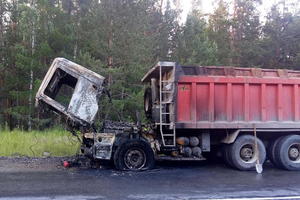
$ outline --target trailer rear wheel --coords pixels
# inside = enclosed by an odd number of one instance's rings
[[[260,139],[257,138],[257,147],[258,151],[256,150],[255,145],[255,137],[250,135],[241,135],[243,136],[239,136],[233,144],[231,144],[228,150],[228,155],[229,159],[234,167],[240,170],[245,171],[250,170],[254,170],[255,168],[256,162],[258,158],[260,162],[262,164],[263,164],[266,158],[266,151],[265,147],[263,143]]]
[[[290,135],[288,136],[282,137],[278,143],[275,148],[275,155],[281,168],[288,170],[300,170],[300,136],[298,135]]]
[[[272,163],[273,165],[277,167],[282,168],[282,167],[279,162],[278,160],[278,156],[275,155],[275,150],[279,142],[284,136],[282,136],[272,141],[269,145],[267,149],[267,155],[269,159]]]
[[[145,170],[153,168],[155,162],[154,155],[153,151],[148,143],[144,141],[136,139],[132,139],[134,140],[128,140],[118,147],[114,155],[114,163],[116,168],[120,170],[125,170],[136,171]]]

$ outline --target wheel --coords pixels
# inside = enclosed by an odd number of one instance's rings
[[[155,161],[154,157],[154,153],[150,146],[147,142],[141,140],[135,139],[131,140],[128,140],[118,147],[114,155],[114,164],[117,169],[122,170],[129,170],[134,171],[145,170],[153,168]]]
[[[224,144],[222,151],[222,154],[224,162],[230,167],[233,167],[233,165],[230,159],[229,154],[229,146],[230,148],[231,144]]]
[[[298,135],[289,135],[280,139],[278,143],[275,147],[275,157],[280,167],[287,170],[300,170],[300,136]]]
[[[243,171],[252,170],[256,169],[255,168],[256,162],[259,157],[260,164],[263,164],[266,158],[266,150],[264,145],[262,141],[258,138],[257,139],[257,147],[258,151],[256,150],[255,145],[255,137],[250,135],[242,135],[237,138],[235,142],[228,147],[228,158],[233,167]]]
[[[269,159],[272,163],[275,166],[280,168],[283,167],[279,165],[281,164],[279,163],[277,158],[279,157],[275,156],[275,150],[277,146],[277,145],[279,142],[284,136],[282,136],[272,141],[269,145],[267,149],[267,155]]]

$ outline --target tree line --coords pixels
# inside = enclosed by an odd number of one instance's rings
[[[142,110],[143,86],[140,82],[141,77],[159,60],[175,61],[185,65],[224,65],[246,67],[282,68],[296,69],[300,68],[300,5],[290,5],[284,1],[274,4],[264,18],[257,8],[261,5],[261,0],[233,0],[229,3],[222,0],[215,0],[216,6],[214,12],[210,14],[202,13],[201,1],[195,0],[185,22],[181,22],[181,7],[180,0],[0,0],[0,126],[5,127],[29,130],[55,126],[60,123],[60,119],[54,116],[44,115],[34,107],[35,94],[48,68],[55,57],[64,57],[82,65],[106,77],[108,82],[112,98],[112,105],[105,99],[101,104],[99,118],[136,121],[136,110]]]

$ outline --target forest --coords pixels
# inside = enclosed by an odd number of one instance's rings
[[[112,100],[111,104],[106,98],[101,101],[101,110],[98,115],[99,119],[107,119],[136,121],[136,111],[143,112],[143,95],[145,86],[140,81],[143,75],[158,61],[174,61],[184,65],[202,65],[277,68],[296,69],[300,70],[300,6],[288,3],[282,0],[277,3],[266,13],[261,13],[258,8],[262,4],[261,0],[233,0],[229,1],[215,0],[215,9],[211,14],[204,13],[199,0],[194,0],[192,8],[187,17],[186,21],[182,22],[181,17],[182,8],[179,0],[0,0],[0,127],[11,129],[33,130],[53,127],[62,123],[60,117],[40,112],[34,105],[36,92],[53,59],[57,57],[64,57],[90,69],[106,77]]]

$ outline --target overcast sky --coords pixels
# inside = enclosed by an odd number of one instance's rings
[[[262,0],[262,4],[258,9],[262,15],[262,17],[264,17],[274,3],[277,3],[284,0]],[[188,13],[191,9],[192,5],[192,0],[179,0],[182,8],[183,9],[182,16],[182,21],[184,22]],[[205,14],[212,13],[214,9],[215,5],[216,6],[214,2],[217,2],[214,0],[202,0],[202,10]],[[300,9],[300,0],[285,0],[285,1],[287,5],[292,5],[293,3],[293,6],[291,6],[292,11],[294,11],[293,9],[297,8]],[[225,0],[225,2],[229,3],[229,7],[230,6],[230,2],[233,2],[233,0]]]

